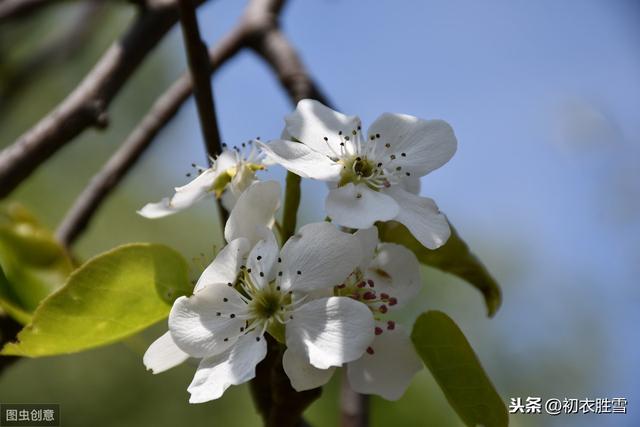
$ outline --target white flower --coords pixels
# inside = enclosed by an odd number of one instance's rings
[[[352,388],[359,393],[379,395],[389,400],[398,400],[405,391],[414,375],[422,369],[422,363],[415,350],[408,334],[403,327],[387,317],[389,313],[406,303],[416,296],[420,289],[419,264],[414,254],[403,246],[387,243],[378,243],[376,228],[360,230],[354,234],[361,243],[364,256],[356,271],[342,284],[336,288],[336,295],[349,296],[366,304],[376,317],[374,339],[361,358],[346,364],[347,375]],[[296,390],[301,391],[324,385],[331,377],[333,370],[322,370],[308,364],[297,353],[287,350],[284,355],[283,366]]]
[[[189,357],[202,359],[189,389],[192,404],[219,398],[229,386],[244,383],[255,376],[255,366],[266,356],[267,348],[263,335],[266,331],[295,351],[306,362],[318,369],[328,369],[360,358],[373,339],[374,321],[368,306],[350,298],[330,295],[332,287],[344,281],[359,262],[361,246],[354,236],[341,232],[328,222],[305,225],[280,250],[272,232],[263,226],[260,232],[254,231],[251,238],[262,236],[254,246],[248,237],[235,237],[220,253],[199,279],[191,297],[182,297],[176,300],[169,316],[169,332],[152,344],[144,357],[145,366],[157,373],[181,363]],[[226,224],[225,237],[236,236],[256,222],[254,214],[261,206],[250,201],[265,193],[263,182],[251,186],[241,197],[231,215],[236,226]]]
[[[446,219],[432,199],[418,196],[419,178],[445,164],[456,151],[457,143],[453,130],[446,122],[439,120],[423,120],[408,115],[384,113],[371,126],[366,135],[362,132],[360,119],[356,116],[348,116],[332,110],[316,101],[306,99],[299,102],[294,112],[286,118],[286,133],[300,143],[284,140],[277,140],[260,145],[268,158],[302,177],[331,182],[333,187],[330,191],[325,203],[326,212],[336,224],[357,229],[369,228],[377,221],[395,220],[405,225],[426,248],[434,249],[444,244],[450,235],[450,230]]]
[[[216,159],[212,159],[212,167],[205,169],[200,167],[198,176],[185,186],[175,188],[175,194],[170,198],[163,198],[160,202],[148,204],[138,211],[139,215],[149,218],[159,218],[167,216],[190,207],[210,194],[214,194],[216,198],[221,198],[223,206],[229,211],[233,208],[240,194],[256,180],[255,175],[256,171],[264,169],[262,155],[254,143],[255,141],[242,144],[242,148],[224,149]]]

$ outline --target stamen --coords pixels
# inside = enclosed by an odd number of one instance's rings
[[[387,321],[387,329],[390,330],[394,330],[395,328],[395,322],[391,320]]]

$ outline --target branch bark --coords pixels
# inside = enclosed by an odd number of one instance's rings
[[[181,25],[192,85],[199,118],[200,125],[210,165],[213,161],[222,151],[221,140],[211,82],[212,67],[207,52],[207,48],[201,36],[196,14],[196,6],[192,0],[178,0]],[[219,200],[216,201],[219,219],[223,234],[228,213]]]
[[[200,124],[208,155],[212,158],[221,153],[221,141],[211,83],[212,68],[207,53],[207,49],[201,37],[194,6],[190,0],[178,0],[181,24],[191,79],[193,86],[193,92],[196,103]]]
[[[143,8],[124,36],[111,46],[91,71],[68,97],[57,107],[23,135],[13,144],[0,152],[0,198],[5,197],[49,157],[71,140],[89,127],[104,128],[108,125],[107,107],[142,61],[177,21],[178,13],[174,3],[162,4],[152,4]]]

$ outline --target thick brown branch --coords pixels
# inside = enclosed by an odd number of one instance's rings
[[[91,126],[101,128],[107,125],[107,108],[113,98],[147,55],[177,21],[177,11],[174,4],[145,7],[122,38],[111,46],[91,71],[74,91],[57,107],[37,124],[23,135],[12,145],[0,152],[0,198],[6,196],[41,164],[59,149],[87,128]]]

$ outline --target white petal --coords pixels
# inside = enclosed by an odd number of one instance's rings
[[[225,239],[229,242],[239,237],[243,237],[247,238],[252,246],[261,239],[264,227],[271,227],[274,221],[274,215],[280,204],[280,184],[276,181],[268,181],[264,182],[256,182],[249,187],[239,198],[235,206],[231,212],[228,220],[225,226]]]
[[[282,290],[305,291],[328,288],[341,284],[356,267],[361,259],[361,250],[358,240],[350,234],[342,232],[330,223],[323,222],[305,225],[299,231],[286,242],[281,252],[282,265],[281,266],[282,276],[278,278]]]
[[[352,361],[360,357],[372,341],[374,334],[374,321],[372,313],[366,305],[346,297],[331,297],[311,301],[301,306],[292,313],[293,318],[287,323],[286,332],[286,343],[288,348],[300,354],[304,354],[312,365],[320,369],[326,369]]]
[[[240,294],[232,287],[220,283],[203,287],[190,297],[180,297],[174,303],[169,316],[169,330],[174,341],[179,348],[193,357],[206,357],[221,353],[234,344],[237,339],[242,333],[241,328],[245,327],[245,320],[240,319],[247,311],[246,305],[242,300]]]
[[[383,193],[372,190],[363,184],[357,185],[350,183],[341,187],[330,190],[329,194],[325,202],[325,210],[333,222],[346,227],[359,229],[372,227],[376,221],[387,221],[395,218],[398,213],[398,206],[392,198]]]
[[[314,150],[305,144],[289,141],[275,140],[268,143],[270,144],[260,144],[260,146],[268,157],[288,170],[304,178],[314,179],[328,181],[337,181],[340,177],[342,166],[332,160],[324,154]]]
[[[221,250],[213,261],[203,272],[195,286],[194,292],[196,292],[205,286],[211,284],[220,284],[235,283],[240,267],[244,262],[244,260],[250,249],[248,240],[243,238],[239,238],[232,241]]]
[[[351,135],[352,131],[357,130],[361,123],[357,116],[349,116],[335,111],[314,100],[304,99],[299,102],[294,112],[285,118],[287,132],[293,137],[307,145],[315,151],[322,153],[328,156],[336,156],[340,151],[340,143],[342,139],[338,132],[342,132],[345,135]]]
[[[412,116],[401,114],[384,113],[372,124],[368,131],[369,135],[379,134],[380,138],[375,139],[377,157],[383,162],[392,154],[396,154],[393,162],[393,168],[399,166],[415,175],[422,176],[440,167],[450,160],[457,148],[457,141],[453,130],[449,124],[441,120],[423,120]],[[391,144],[387,149],[386,144]]]
[[[245,163],[241,163],[243,164],[239,165],[236,173],[231,180],[226,190],[229,192],[233,193],[236,199],[252,184],[257,181],[256,176],[255,178],[256,172],[252,169]]]
[[[430,249],[436,249],[446,243],[450,235],[450,229],[446,217],[439,210],[436,204],[432,199],[417,196],[406,191],[396,186],[386,189],[386,193],[394,199],[401,208],[395,220],[405,225],[416,239],[424,246]]]
[[[222,354],[207,358],[202,360],[188,389],[191,395],[189,403],[201,403],[219,398],[229,386],[242,384],[254,378],[256,365],[266,356],[267,350],[266,340],[254,331],[239,338],[234,347]]]
[[[274,279],[275,274],[274,267],[279,254],[279,248],[275,236],[271,230],[265,230],[266,238],[258,242],[251,251],[247,263],[248,270],[254,284],[261,288],[267,285],[270,281]]]
[[[414,194],[419,195],[421,187],[421,182],[420,177],[416,176],[417,175],[413,175],[408,177],[407,176],[401,177],[400,186],[407,191]]]
[[[147,204],[137,211],[138,214],[146,218],[151,219],[161,218],[175,213],[181,210],[174,207],[171,204],[170,198],[166,197],[159,202],[151,203]]]
[[[236,196],[232,191],[224,191],[221,196],[220,199],[222,206],[229,212],[234,208],[236,203],[239,196],[240,195]]]
[[[172,338],[170,332],[167,332],[152,343],[143,356],[143,362],[147,369],[151,370],[155,374],[161,373],[182,363],[188,359],[189,355],[181,350],[175,343]]]
[[[374,258],[377,247],[379,243],[377,228],[374,227],[366,229],[360,229],[352,235],[359,241],[361,247],[362,257],[359,265],[359,269],[364,272]]]
[[[170,198],[163,198],[160,202],[148,204],[138,211],[141,216],[152,219],[164,217],[190,207],[203,198],[209,193],[218,174],[211,169],[207,169],[186,185],[175,189],[175,194]]]
[[[224,149],[219,156],[217,156],[213,165],[214,170],[219,174],[224,172],[231,168],[236,167],[239,162],[239,157],[238,153],[233,150],[228,149]]]
[[[192,181],[186,185],[181,187],[177,187],[175,195],[171,198],[171,205],[179,209],[183,209],[192,205],[201,199],[209,193],[215,180],[219,174],[218,172],[211,169],[207,169],[200,174]]]
[[[423,364],[418,356],[408,335],[400,325],[396,325],[394,330],[386,330],[380,335],[376,336],[371,346],[373,354],[366,353],[359,359],[347,365],[347,373],[350,384],[354,391],[365,394],[377,394],[389,400],[396,400],[400,398],[409,385],[413,376],[423,368]]]
[[[319,369],[310,364],[303,354],[297,353],[288,348],[284,353],[282,361],[284,370],[290,380],[292,387],[299,392],[323,386],[330,380],[336,368],[323,369]]]
[[[391,243],[383,243],[378,246],[378,251],[365,273],[365,278],[374,280],[375,285],[375,289],[378,294],[385,293],[397,299],[397,305],[391,307],[395,308],[403,306],[410,301],[420,292],[421,286],[420,266],[415,254],[404,246]]]

